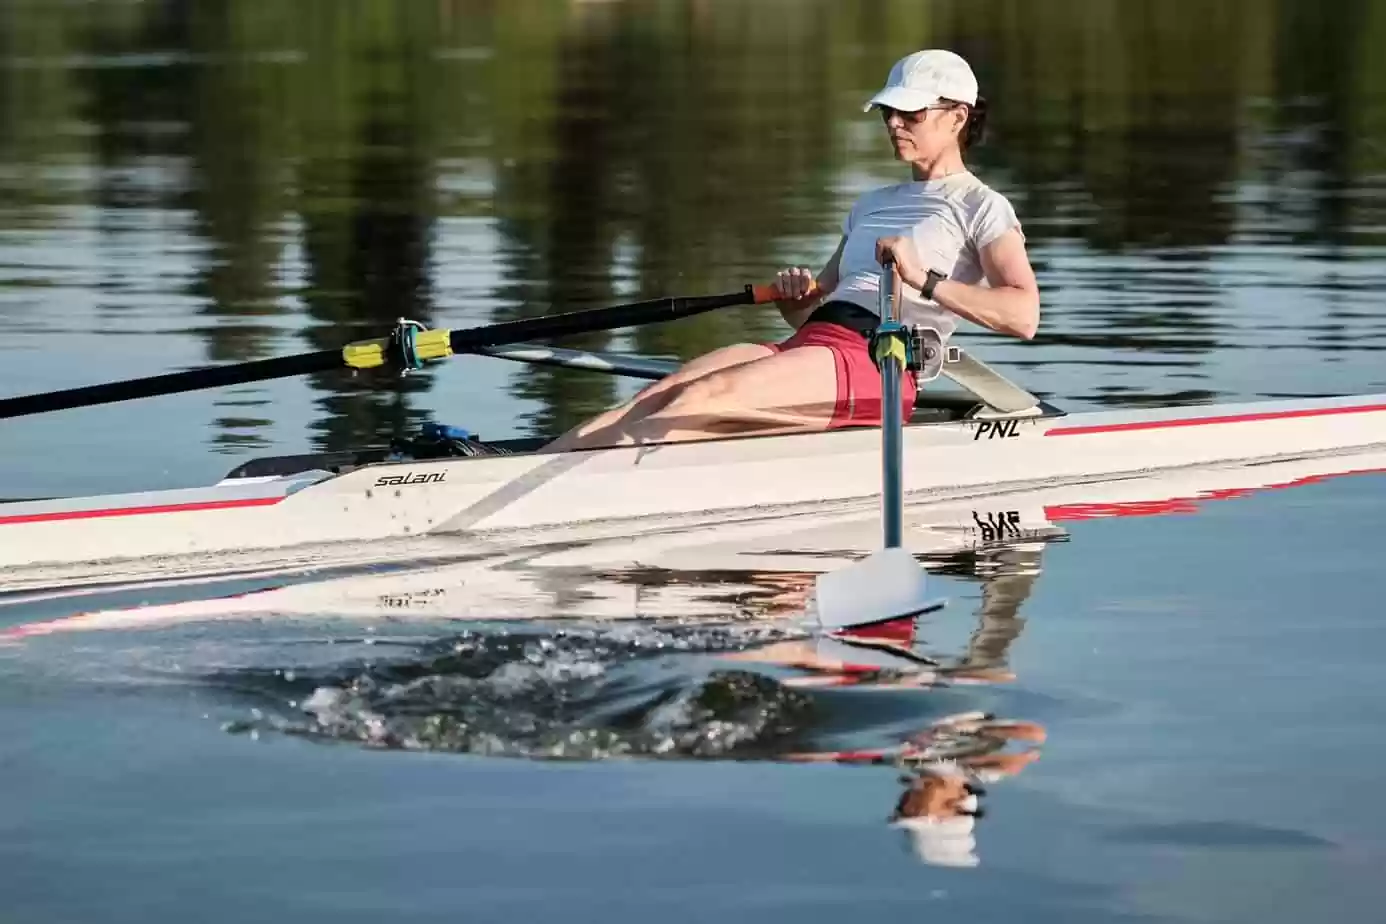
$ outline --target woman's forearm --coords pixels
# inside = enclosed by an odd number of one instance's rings
[[[935,301],[941,306],[975,323],[995,331],[1028,340],[1034,338],[1039,322],[1039,291],[1011,286],[987,287],[962,283],[954,280],[942,280],[936,286],[933,293]]]
[[[828,293],[821,289],[815,289],[811,294],[796,300],[776,302],[782,316],[789,325],[797,330],[805,323],[814,310],[824,302]]]
[[[949,279],[940,280],[931,292],[933,300],[943,308],[989,329],[1027,340],[1034,338],[1038,328],[1040,309],[1039,289],[1025,249],[1024,238],[1018,228],[1012,228],[979,248],[983,272],[988,285],[972,285]],[[929,280],[910,237],[896,235],[878,239],[876,245],[877,259],[885,268],[893,264],[905,284],[922,292]]]

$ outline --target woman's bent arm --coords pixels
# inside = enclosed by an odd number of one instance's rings
[[[1038,286],[1020,232],[1013,228],[980,250],[981,264],[989,286],[974,285],[948,279],[939,282],[934,289],[933,298],[940,306],[989,329],[1028,340],[1034,337],[1039,323],[1040,302]],[[928,268],[921,265],[909,238],[897,236],[877,240],[877,255],[884,265],[884,257],[889,254],[900,271],[902,282],[920,291],[926,285]]]
[[[966,284],[951,280],[940,281],[934,289],[934,300],[943,307],[973,322],[993,330],[1028,340],[1034,337],[1038,329],[1040,314],[1040,296],[1037,282],[1020,233],[1014,229],[980,250],[981,262],[990,287]]]

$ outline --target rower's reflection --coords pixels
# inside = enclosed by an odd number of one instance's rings
[[[888,822],[904,831],[916,857],[929,865],[974,866],[980,864],[974,827],[985,812],[980,800],[986,795],[985,785],[1016,774],[1040,756],[1037,749],[998,753],[1013,742],[1042,744],[1047,734],[1039,723],[996,719],[989,715],[949,716],[912,740],[902,761],[912,772],[900,779],[905,787]],[[965,751],[942,757],[939,752]]]
[[[950,558],[939,570],[981,581],[981,601],[976,614],[977,624],[961,652],[954,656],[920,650],[918,620],[904,620],[816,639],[777,643],[734,656],[795,670],[797,674],[782,681],[790,686],[811,687],[930,688],[1015,682],[1016,676],[1010,665],[1010,651],[1026,624],[1019,611],[1039,577],[1043,543],[990,547]],[[941,717],[893,747],[865,750],[801,752],[782,755],[789,761],[889,765],[905,771],[900,780],[904,787],[887,822],[904,833],[913,855],[928,865],[966,867],[980,864],[975,828],[984,813],[986,786],[1011,777],[1039,758],[1047,733],[1040,723],[994,716],[985,712],[971,712]]]

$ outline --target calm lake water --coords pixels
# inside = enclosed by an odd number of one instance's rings
[[[813,920],[939,912],[985,921],[1301,921],[1333,894],[1355,920],[1383,917],[1386,810],[1377,795],[1380,762],[1383,553],[1374,523],[1386,500],[1386,462],[1370,453],[1333,471],[1230,475],[1237,488],[1302,482],[1148,517],[1051,518],[1059,535],[935,560],[948,607],[922,624],[915,644],[953,683],[911,690],[799,686],[796,639],[773,620],[727,622],[728,601],[771,613],[801,592],[793,576],[643,575],[644,587],[538,586],[480,621],[457,622],[456,595],[411,617],[326,604],[311,588],[355,574],[113,592],[96,600],[0,598],[0,917],[52,921],[241,920],[274,912],[305,921],[566,918],[572,920]],[[407,318],[456,327],[649,297],[734,291],[788,264],[821,265],[856,194],[899,177],[876,117],[859,110],[897,56],[923,46],[952,46],[974,61],[994,114],[973,168],[1017,204],[1045,296],[1041,335],[1021,345],[964,328],[967,347],[1067,409],[1386,391],[1386,57],[1386,3],[1200,0],[565,2],[158,0],[77,4],[13,0],[0,6],[0,396],[337,346]],[[556,433],[634,387],[609,378],[465,356],[402,382],[324,375],[2,422],[0,498],[201,484],[255,455],[374,443],[433,418],[498,436]],[[989,771],[981,819],[925,828],[890,823],[950,794],[921,768],[814,760],[844,749],[892,749],[914,736],[919,751]],[[784,331],[773,313],[747,309],[565,342],[674,358]],[[278,595],[179,611],[179,597],[209,598],[282,583]],[[596,622],[602,606],[684,619]],[[1154,484],[1133,502],[1188,497],[1186,484]]]

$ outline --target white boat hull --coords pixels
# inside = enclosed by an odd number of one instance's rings
[[[290,567],[280,558],[273,569],[189,578],[147,572],[147,581],[91,586],[37,589],[0,598],[0,611],[35,614],[0,628],[0,644],[56,633],[146,628],[189,622],[268,618],[400,620],[663,619],[724,621],[798,619],[804,612],[817,575],[856,562],[879,546],[879,520],[869,510],[746,517],[737,522],[662,528],[582,542],[560,542],[458,555],[458,544],[437,536],[413,540],[391,558],[324,557],[312,568]],[[1259,492],[1290,489],[1346,476],[1386,472],[1386,449],[1264,464],[1196,467],[1092,484],[1043,487],[941,502],[917,501],[905,508],[904,546],[927,562],[947,561],[959,553],[1004,556],[1013,570],[1017,553],[1039,569],[1044,545],[1069,538],[1068,525],[1096,518],[1182,514]],[[946,577],[939,594],[951,596]],[[151,594],[173,602],[150,603]]]
[[[863,429],[813,434],[739,438],[557,455],[521,455],[373,465],[328,478],[322,473],[259,479],[229,479],[209,488],[0,505],[0,590],[55,579],[77,580],[124,571],[123,561],[294,548],[303,545],[437,535],[465,535],[475,542],[532,540],[537,536],[617,535],[682,522],[732,521],[773,512],[878,503],[881,480],[880,431]],[[1179,468],[1350,452],[1386,444],[1386,394],[1335,399],[1089,413],[1067,416],[914,424],[905,429],[903,478],[907,499],[915,501],[1019,490],[1024,487],[1113,479]]]

